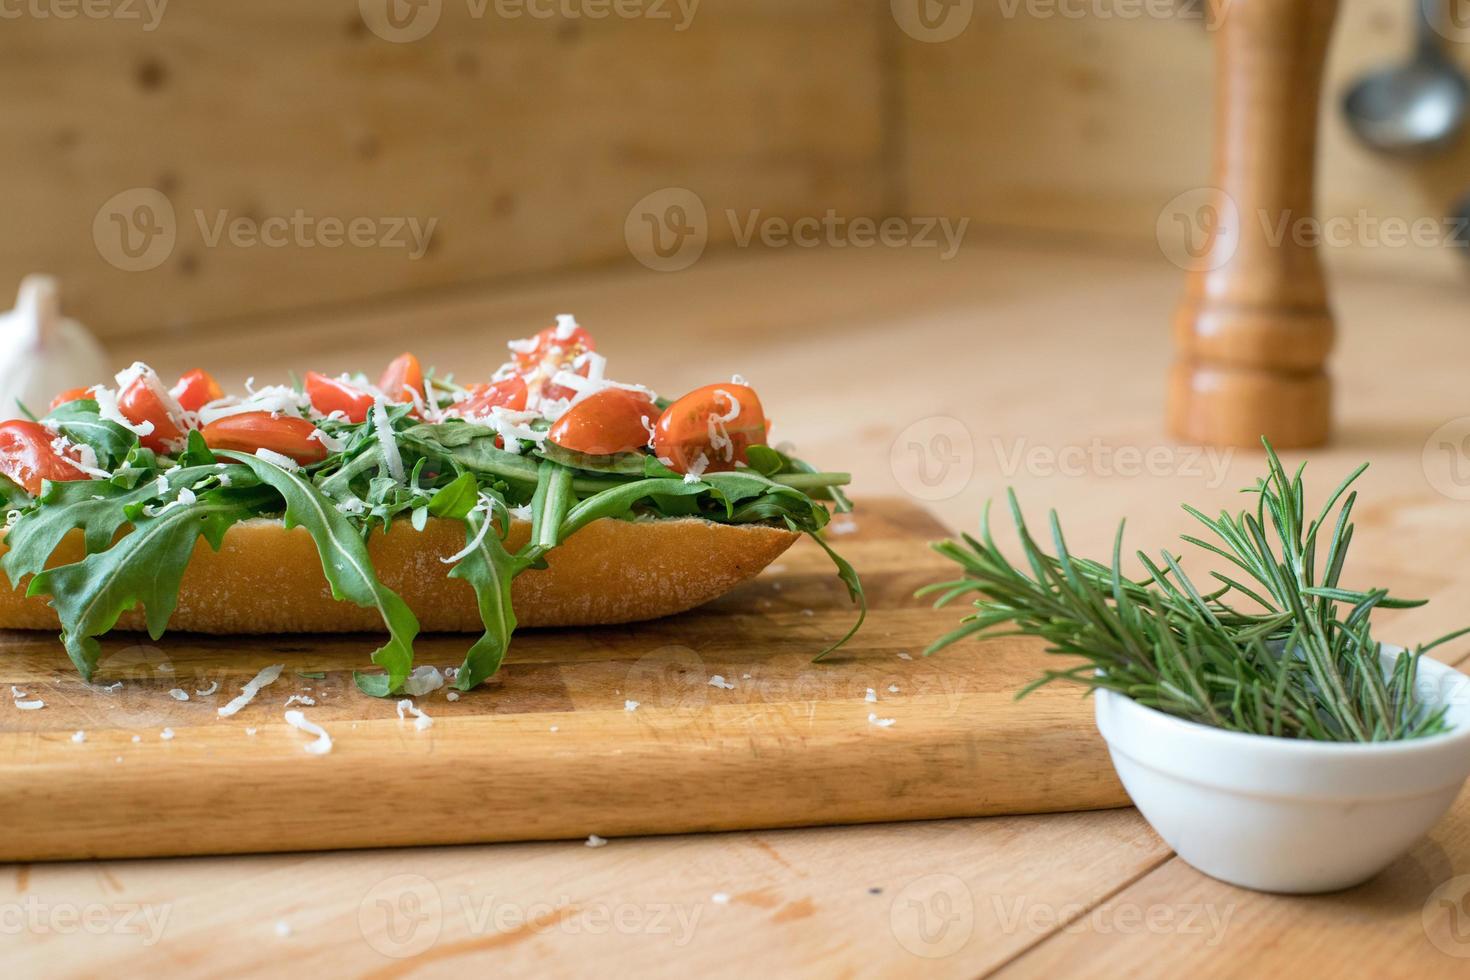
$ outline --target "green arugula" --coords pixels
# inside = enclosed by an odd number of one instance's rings
[[[358,688],[373,696],[384,697],[397,693],[413,667],[413,642],[420,628],[416,617],[399,595],[380,584],[364,541],[337,508],[300,473],[288,471],[258,457],[234,452],[219,453],[249,468],[261,482],[275,489],[285,502],[284,520],[287,528],[304,527],[315,541],[334,598],[378,610],[390,634],[389,642],[372,653],[372,660],[387,672],[381,675],[354,674]]]

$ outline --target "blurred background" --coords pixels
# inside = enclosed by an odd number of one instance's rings
[[[571,311],[597,336],[613,376],[648,382],[666,395],[740,371],[760,390],[781,437],[827,468],[853,469],[862,493],[908,493],[964,525],[997,487],[1051,482],[1040,498],[1118,515],[1140,481],[1184,481],[1181,496],[1225,494],[1255,473],[1259,456],[1192,469],[1164,434],[1162,401],[1171,313],[1183,287],[1198,194],[1210,177],[1214,60],[1210,17],[1200,0],[255,0],[6,0],[0,7],[0,74],[5,88],[0,289],[35,271],[59,277],[64,310],[102,338],[120,366],[144,356],[165,374],[205,366],[229,383],[313,369],[374,371],[402,348],[463,377],[487,373],[503,360],[504,343]],[[1396,370],[1461,358],[1465,345],[1443,347],[1434,358],[1394,334],[1402,317],[1457,338],[1465,311],[1466,231],[1447,219],[1470,190],[1467,142],[1407,158],[1371,152],[1352,136],[1339,103],[1365,71],[1410,58],[1419,14],[1415,0],[1345,0],[1330,53],[1321,125],[1320,216],[1345,221],[1346,234],[1323,250],[1340,318],[1336,447],[1355,457],[1390,448],[1412,456],[1464,400],[1450,385],[1420,385],[1412,408],[1367,399]],[[1466,69],[1470,15],[1444,21],[1444,49]],[[1428,219],[1435,234],[1417,244],[1390,243],[1382,224]],[[1168,462],[1122,466],[1118,449]],[[1070,454],[1082,479],[1057,482]]]

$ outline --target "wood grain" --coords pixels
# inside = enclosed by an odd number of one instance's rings
[[[663,16],[583,16],[581,2],[436,2],[399,8],[440,14],[432,31],[419,40],[398,44],[373,34],[361,13],[385,2],[263,0],[247,7],[220,1],[169,5],[151,30],[143,17],[7,17],[0,39],[0,83],[15,96],[0,109],[10,148],[0,156],[0,196],[11,232],[0,243],[0,293],[31,271],[46,270],[62,279],[66,312],[106,335],[199,328],[204,323],[526,274],[620,262],[632,267],[624,221],[640,199],[665,187],[688,187],[708,207],[710,241],[717,246],[734,236],[722,208],[780,216],[878,213],[882,191],[877,22],[871,0],[702,4],[643,2],[634,6]],[[138,188],[156,188],[172,206],[173,244],[158,267],[131,272],[114,266],[119,228],[103,219],[104,239],[94,242],[94,218],[114,196]],[[409,220],[436,222],[424,255],[412,259],[407,233],[379,223],[363,248],[318,233],[322,222]],[[215,232],[221,221],[294,220],[298,211],[311,226],[268,243]],[[131,222],[138,200],[123,198],[118,213]],[[169,225],[158,207],[148,228]]]
[[[1277,898],[1215,886],[1184,869],[1133,810],[620,839],[594,851],[575,841],[256,856],[15,864],[0,869],[0,907],[106,908],[115,927],[128,909],[168,916],[162,934],[34,928],[0,934],[0,959],[16,975],[277,976],[281,969],[433,979],[494,970],[498,975],[567,977],[606,972],[674,978],[703,975],[983,977],[1014,961],[1014,976],[1049,976],[1048,945],[1063,944],[1056,962],[1095,975],[1310,973],[1326,962],[1389,977],[1458,976],[1463,962],[1432,944],[1421,919],[1426,889],[1470,871],[1463,796],[1454,814],[1386,882],[1325,899]],[[712,259],[674,277],[586,275],[440,298],[423,304],[254,323],[249,346],[218,335],[127,344],[117,358],[145,357],[174,372],[204,363],[235,382],[313,367],[374,370],[399,349],[408,323],[424,360],[487,373],[499,362],[499,340],[557,308],[586,314],[612,367],[673,393],[740,369],[757,387],[781,434],[822,466],[851,468],[863,495],[930,491],[892,451],[909,426],[952,418],[972,468],[923,505],[954,527],[973,527],[982,502],[1012,485],[1036,517],[1055,505],[1077,553],[1106,554],[1121,516],[1131,545],[1162,548],[1193,523],[1177,504],[1235,508],[1262,466],[1259,452],[1197,453],[1160,433],[1161,377],[1169,354],[1157,331],[1177,299],[1178,269],[1125,254],[1015,247],[972,241],[951,264],[906,251],[796,253]],[[1318,452],[1285,454],[1288,467],[1306,459],[1313,498],[1369,459],[1356,512],[1355,584],[1393,586],[1431,604],[1383,615],[1384,634],[1413,643],[1465,625],[1470,590],[1463,559],[1470,521],[1454,455],[1430,436],[1465,413],[1460,375],[1470,353],[1460,289],[1358,276],[1339,282],[1341,403],[1336,443]],[[753,608],[794,619],[818,602],[842,603],[831,570],[792,552],[778,592],[762,581],[707,608],[710,614]],[[1129,908],[1181,922],[1202,900],[1234,904],[1224,943],[1206,947],[1207,933],[1129,935],[1092,928],[1089,910]],[[390,924],[365,912],[406,901],[423,885],[437,897],[421,947],[385,944]],[[918,520],[866,510],[853,537],[933,534]],[[924,567],[866,563],[865,573],[899,596],[928,580]],[[685,338],[693,330],[742,338],[738,352],[692,355]],[[545,678],[533,678],[545,713],[564,711],[568,692]],[[581,636],[547,634],[556,657],[595,656]],[[655,914],[699,916],[691,937],[650,927]],[[945,351],[899,371],[895,351]],[[289,824],[292,798],[275,795],[274,823]],[[1463,667],[1470,640],[1440,648]],[[923,922],[940,942],[909,948]],[[505,677],[555,669],[542,658]],[[680,619],[659,642],[679,644]],[[997,338],[973,357],[976,336]],[[164,680],[140,667],[139,685]],[[631,925],[606,924],[621,909]]]
[[[875,503],[843,545],[858,568],[872,570],[873,611],[865,631],[829,663],[812,664],[812,654],[846,630],[854,614],[835,583],[813,582],[826,559],[814,545],[790,554],[787,566],[711,609],[642,626],[521,634],[496,681],[451,703],[442,692],[415,700],[434,720],[423,732],[395,716],[394,704],[357,694],[350,673],[364,664],[370,642],[334,637],[166,637],[154,645],[112,638],[98,670],[98,683],[123,682],[116,692],[90,688],[75,678],[54,642],[7,633],[0,679],[47,703],[43,710],[0,714],[0,799],[9,827],[0,856],[17,860],[372,847],[722,830],[1079,809],[1121,805],[1125,801],[1084,703],[1071,691],[1050,692],[1018,705],[1014,693],[1043,668],[1046,656],[1036,643],[1001,640],[930,660],[916,658],[925,644],[952,626],[956,613],[917,606],[905,574],[947,572],[923,544],[945,532],[904,505]],[[324,757],[304,753],[307,737],[282,722],[281,708],[292,693],[313,699],[305,714],[333,734],[336,747]],[[262,667],[284,661],[289,671],[236,716],[221,721],[214,711]],[[419,645],[419,662],[452,666],[465,640],[434,637]],[[217,693],[180,702],[167,692],[209,690]],[[778,611],[771,596],[810,605]],[[411,800],[412,819],[395,818]]]

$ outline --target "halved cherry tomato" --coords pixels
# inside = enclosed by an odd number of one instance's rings
[[[767,424],[759,398],[751,388],[741,384],[725,383],[701,387],[672,403],[658,420],[653,443],[655,454],[677,472],[688,473],[702,454],[706,461],[705,471],[713,472],[733,470],[737,462],[745,462],[748,446],[765,444]]]
[[[268,412],[248,412],[221,418],[204,427],[202,433],[205,442],[212,449],[231,450],[248,453],[263,449],[287,456],[304,465],[310,465],[326,458],[329,452],[322,442],[311,437],[317,428],[312,422],[295,417],[274,415]]]
[[[566,366],[582,353],[595,350],[595,344],[590,334],[580,326],[573,325],[565,330],[560,323],[536,333],[530,346],[518,341],[516,346],[524,349],[512,348],[513,359],[518,369],[525,374],[537,369],[549,358],[553,358],[558,366]]]
[[[57,395],[50,404],[49,409],[54,410],[64,404],[74,401],[91,398],[91,387],[69,389]]]
[[[651,399],[645,393],[615,388],[610,388],[594,394],[569,409],[552,427],[548,435],[549,440],[564,449],[591,455],[608,455],[636,450],[649,444],[649,426],[657,411]]]
[[[185,411],[198,412],[203,406],[224,396],[223,390],[213,376],[201,369],[195,369],[183,375],[170,393]]]
[[[179,405],[163,387],[155,372],[145,367],[118,395],[118,409],[123,416],[135,425],[152,422],[153,430],[148,435],[140,436],[140,444],[159,453],[165,451],[183,435],[179,418]]]
[[[315,372],[307,372],[305,379],[305,389],[313,408],[324,414],[330,414],[335,411],[342,411],[350,423],[361,423],[365,421],[374,403],[374,397],[369,393],[344,382]]]
[[[391,362],[381,377],[378,387],[391,402],[413,402],[415,394],[422,399],[424,388],[423,373],[418,359],[412,353],[404,353]]]
[[[454,414],[464,416],[474,416],[486,414],[494,407],[502,407],[512,411],[524,411],[528,401],[528,390],[525,380],[517,375],[498,382],[475,385],[469,389],[470,397],[453,405],[450,411]]]
[[[12,420],[0,424],[0,473],[22,487],[33,496],[40,496],[43,481],[48,480],[59,482],[86,479],[86,474],[70,464],[53,448],[52,443],[56,436],[39,423],[23,420]]]

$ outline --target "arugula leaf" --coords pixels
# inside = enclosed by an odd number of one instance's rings
[[[527,551],[529,560],[538,561],[547,552],[555,548],[568,533],[563,533],[562,525],[573,503],[571,471],[549,460],[542,460],[538,484],[532,503],[532,529]]]
[[[55,423],[61,434],[74,443],[85,444],[96,453],[99,466],[110,470],[125,460],[138,441],[136,434],[115,422],[100,418],[97,401],[82,399],[68,402],[51,411],[46,417],[47,421]]]
[[[629,452],[610,455],[591,455],[568,450],[548,441],[535,450],[535,455],[557,463],[564,467],[593,473],[623,476],[641,477],[646,475],[645,460],[652,458],[641,452]]]
[[[422,424],[412,427],[399,434],[399,441],[414,452],[453,461],[465,470],[497,477],[528,489],[538,480],[538,467],[536,461],[495,446],[497,432],[492,429],[467,423]]]
[[[434,517],[464,520],[479,502],[479,488],[477,479],[470,473],[463,473],[450,484],[438,490],[428,504],[428,512]]]
[[[865,621],[868,610],[867,602],[860,578],[852,565],[839,555],[830,546],[819,533],[806,532],[826,552],[838,570],[839,578],[848,589],[851,600],[859,606],[859,616],[856,622],[844,636],[817,655],[812,662],[818,662],[847,643],[859,630]],[[788,525],[794,530],[798,529],[793,522],[788,521]]]
[[[354,674],[358,687],[371,696],[384,697],[397,692],[413,667],[413,642],[420,628],[416,617],[401,597],[380,583],[365,544],[346,517],[302,474],[287,471],[260,458],[236,452],[222,452],[217,454],[237,461],[251,469],[260,480],[275,489],[285,501],[285,527],[302,526],[312,535],[334,598],[379,611],[390,634],[389,642],[372,653],[372,661],[386,670],[384,675]]]
[[[494,526],[484,527],[485,523],[493,521],[491,515],[476,511],[465,515],[467,542],[473,546],[450,573],[450,577],[466,581],[474,588],[485,632],[469,650],[456,676],[454,686],[463,691],[469,691],[498,672],[517,624],[513,608],[511,587],[513,579],[530,564],[527,559],[509,554]],[[509,520],[502,520],[502,527],[508,529]]]
[[[74,481],[50,483],[40,500],[41,506],[25,514],[6,534],[7,551],[0,563],[15,588],[26,577],[40,572],[67,534],[76,529],[82,530],[87,553],[103,552],[111,546],[119,531],[133,520],[138,510],[149,502],[173,495],[182,487],[194,488],[207,479],[229,474],[237,487],[246,487],[257,483],[248,470],[236,466],[223,471],[212,466],[183,469],[164,477],[164,488],[153,479],[131,489],[103,481]]]
[[[255,515],[262,501],[256,491],[213,490],[199,496],[194,503],[167,506],[155,516],[137,518],[132,531],[107,550],[89,555],[84,561],[40,572],[32,579],[27,596],[49,594],[63,626],[62,638],[66,651],[84,679],[91,680],[101,649],[95,638],[112,630],[122,614],[142,603],[149,635],[156,640],[162,635],[177,604],[180,584],[199,537],[203,537],[218,552],[225,533],[232,525]]]
[[[0,508],[5,511],[16,510],[23,510],[31,506],[34,502],[33,498],[21,487],[6,477],[0,475]]]
[[[602,517],[623,517],[641,500],[656,496],[679,497],[707,493],[710,488],[702,483],[688,483],[681,479],[648,479],[620,485],[598,492],[572,507],[561,527],[559,538],[564,541],[589,523]]]

